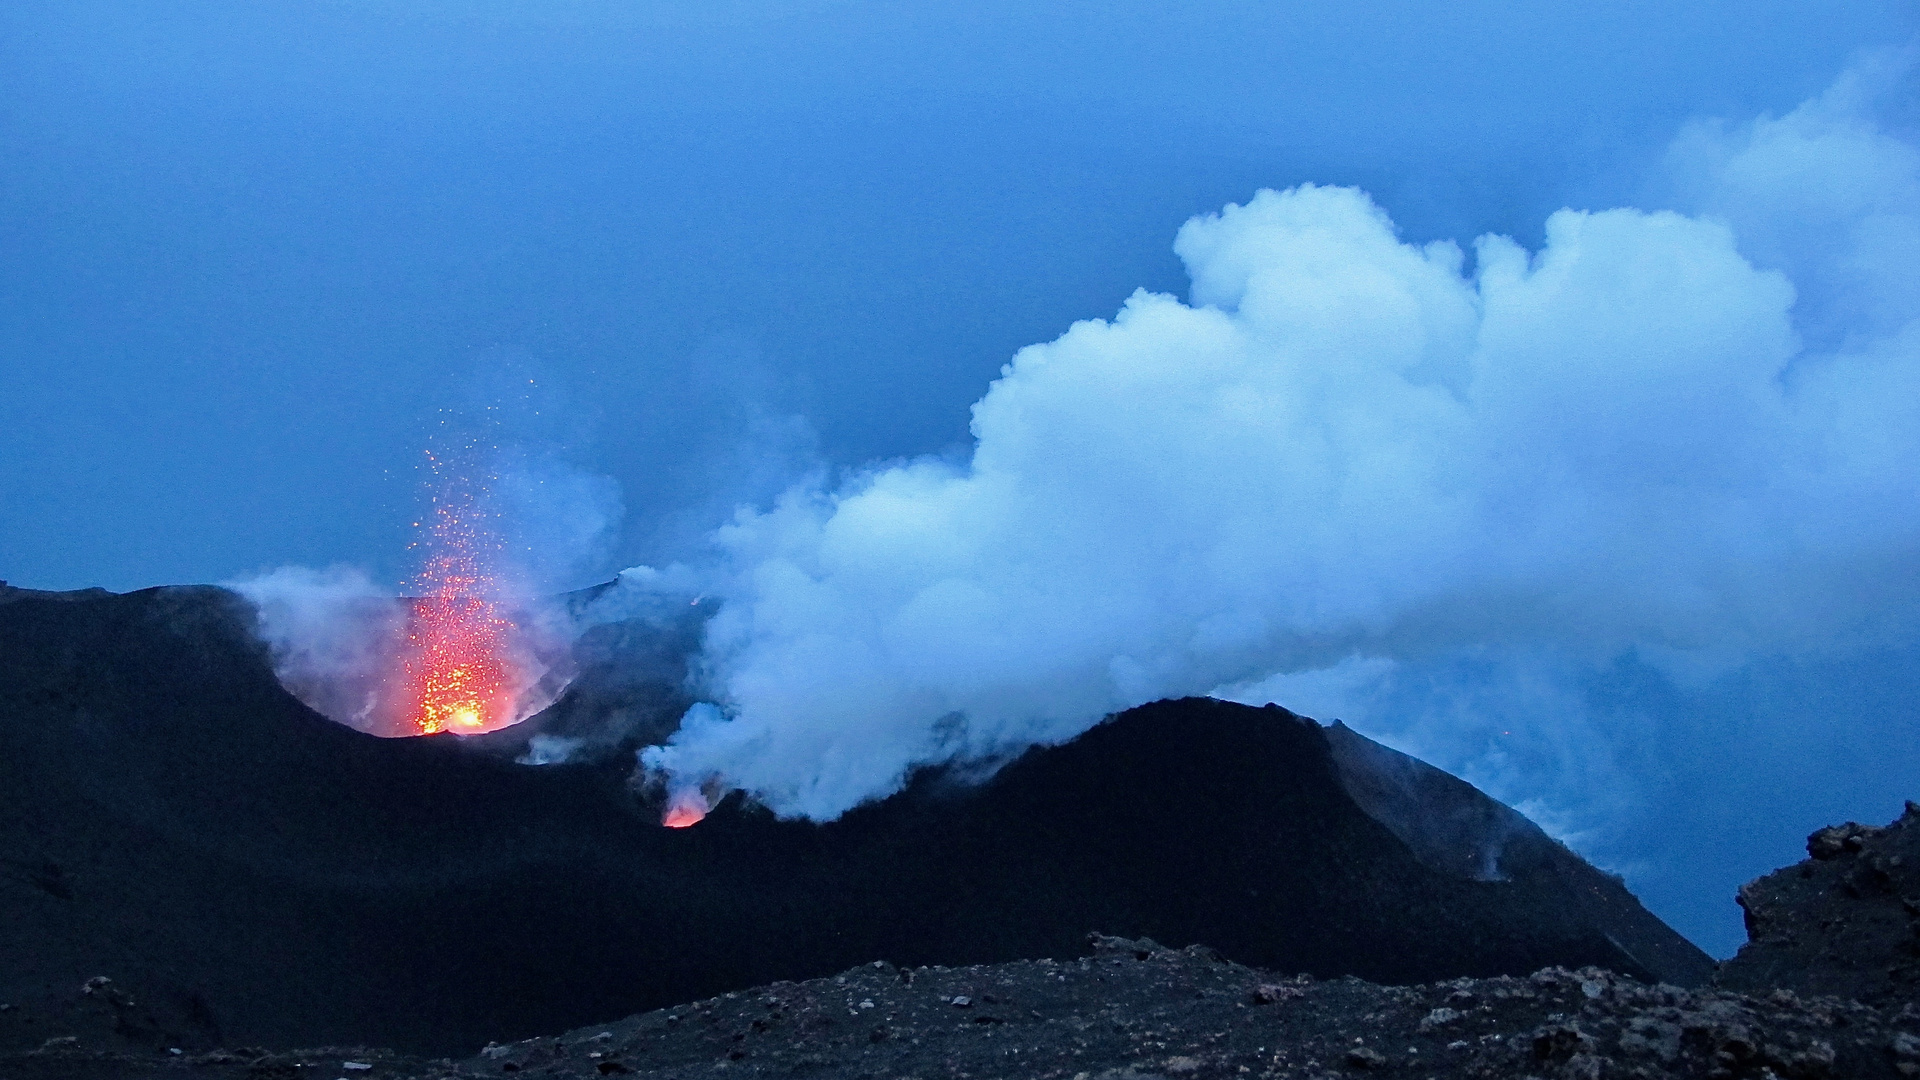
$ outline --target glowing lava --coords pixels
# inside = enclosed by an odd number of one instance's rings
[[[413,726],[420,735],[444,732],[476,733],[516,722],[514,712],[520,679],[509,660],[512,636],[518,628],[493,598],[499,587],[488,567],[489,548],[496,548],[479,493],[466,475],[448,476],[441,459],[429,453],[428,459],[441,486],[434,498],[434,516],[426,541],[428,558],[415,584],[423,594],[413,600],[403,667]]]
[[[703,820],[710,808],[704,796],[696,789],[687,789],[674,793],[671,797],[661,823],[668,828],[686,828]]]

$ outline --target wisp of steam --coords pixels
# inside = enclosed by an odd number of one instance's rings
[[[1465,756],[1497,771],[1511,716],[1577,712],[1582,679],[1629,662],[1691,686],[1763,659],[1910,646],[1920,551],[1920,161],[1913,143],[1876,121],[1876,110],[1910,92],[1909,57],[1867,61],[1790,115],[1687,129],[1672,147],[1665,181],[1677,209],[1560,210],[1537,251],[1492,234],[1470,244],[1409,244],[1363,191],[1306,184],[1188,221],[1174,243],[1192,281],[1188,298],[1138,291],[1117,312],[1020,351],[972,409],[972,457],[878,465],[840,483],[803,485],[715,531],[709,563],[624,573],[618,594],[695,589],[721,602],[706,631],[694,706],[670,741],[642,752],[644,764],[680,795],[739,788],[783,816],[826,819],[898,789],[917,766],[1000,761],[1024,747],[1069,739],[1113,711],[1166,696],[1213,693],[1350,716],[1404,705],[1443,668],[1478,671],[1474,701],[1434,694],[1410,715],[1437,724],[1464,721],[1486,740]],[[1562,747],[1597,788],[1621,776],[1596,742]]]

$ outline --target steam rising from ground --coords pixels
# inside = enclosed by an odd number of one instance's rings
[[[1360,190],[1303,185],[1187,222],[1174,243],[1193,281],[1189,300],[1138,291],[1117,314],[1020,351],[973,409],[974,455],[963,465],[929,459],[874,468],[840,485],[801,487],[717,530],[714,563],[691,571],[722,606],[707,627],[701,704],[644,763],[682,790],[718,784],[744,789],[783,815],[827,818],[898,788],[918,764],[991,760],[1077,734],[1111,711],[1170,695],[1218,693],[1362,720],[1513,798],[1510,769],[1573,779],[1559,789],[1559,810],[1601,797],[1635,774],[1636,726],[1661,719],[1638,705],[1602,715],[1593,688],[1627,666],[1681,688],[1704,686],[1770,656],[1805,659],[1911,647],[1920,528],[1920,169],[1913,145],[1875,123],[1876,105],[1908,91],[1904,60],[1867,63],[1794,113],[1737,128],[1698,125],[1676,141],[1670,165],[1681,211],[1559,211],[1536,252],[1500,236],[1414,247]],[[666,577],[641,568],[622,577],[627,591],[663,590]]]

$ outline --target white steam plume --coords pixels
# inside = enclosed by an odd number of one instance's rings
[[[388,681],[393,677],[395,643],[403,640],[408,616],[406,605],[387,590],[381,590],[360,570],[342,565],[318,571],[303,567],[282,567],[227,584],[254,604],[258,614],[257,631],[269,647],[276,675],[287,691],[318,712],[342,724],[373,734],[388,734],[393,722],[385,706]]]
[[[1174,244],[1193,281],[1190,300],[1138,291],[1111,321],[1081,321],[1055,341],[1022,349],[973,409],[974,456],[961,466],[928,460],[875,468],[836,488],[800,489],[719,529],[703,587],[724,602],[704,641],[705,704],[643,761],[681,787],[716,783],[744,789],[782,815],[827,818],[896,789],[917,764],[986,759],[1073,736],[1114,710],[1175,694],[1260,693],[1313,672],[1331,702],[1426,663],[1484,663],[1516,708],[1561,708],[1570,676],[1634,654],[1678,678],[1705,679],[1761,655],[1911,643],[1920,537],[1920,260],[1914,147],[1873,124],[1874,89],[1900,85],[1905,68],[1866,66],[1793,114],[1736,129],[1691,128],[1673,150],[1694,215],[1626,209],[1553,214],[1537,253],[1495,235],[1474,242],[1472,270],[1455,244],[1403,244],[1386,215],[1358,190],[1303,185],[1187,222]],[[1606,752],[1564,747],[1606,775]]]

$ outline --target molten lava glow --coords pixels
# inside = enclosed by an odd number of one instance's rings
[[[694,825],[704,819],[710,809],[704,796],[697,790],[690,789],[675,793],[671,797],[662,821],[663,825],[670,828],[684,828]]]
[[[488,557],[497,546],[471,476],[450,474],[445,462],[431,453],[427,456],[440,485],[434,500],[434,516],[425,543],[428,557],[415,585],[425,594],[413,600],[402,667],[413,727],[422,735],[448,731],[475,733],[513,724],[519,676],[511,664],[511,637],[517,628],[493,598],[499,587],[488,567]]]

